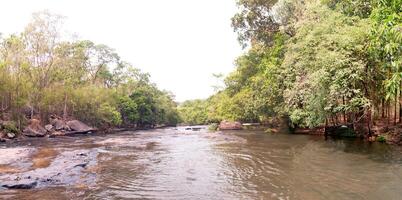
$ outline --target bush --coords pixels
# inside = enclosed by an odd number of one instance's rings
[[[208,126],[208,130],[211,131],[217,131],[219,126],[217,123],[212,123]]]
[[[381,135],[377,137],[377,142],[381,142],[382,143],[386,142],[386,140],[385,136]]]
[[[98,109],[99,119],[104,123],[106,123],[112,125],[120,125],[122,122],[121,116],[117,109],[113,107],[107,103],[103,103],[102,105],[101,103],[99,110]]]
[[[0,127],[1,128],[5,130],[6,132],[11,133],[19,133],[19,130],[16,125],[15,122],[9,121],[8,122],[4,122]]]

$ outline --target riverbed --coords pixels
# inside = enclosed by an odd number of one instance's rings
[[[168,128],[145,131],[123,132],[105,135],[85,135],[73,137],[66,137],[31,139],[15,143],[0,144],[0,154],[13,156],[0,156],[0,185],[10,185],[16,182],[36,182],[31,189],[14,189],[0,188],[0,199],[218,199],[351,199],[400,199],[402,195],[402,147],[376,143],[369,143],[358,140],[335,140],[317,136],[282,134],[271,134],[255,131],[233,131],[210,133],[205,129],[194,131],[183,128]]]

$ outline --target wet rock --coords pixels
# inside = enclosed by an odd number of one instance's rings
[[[241,130],[242,128],[242,124],[239,122],[230,122],[225,120],[223,121],[219,124],[219,129],[222,130]]]
[[[78,164],[74,166],[76,167],[80,167],[85,168],[87,165],[87,163],[81,163],[83,164]]]
[[[45,136],[47,132],[45,128],[44,128],[40,125],[40,121],[36,119],[31,119],[28,126],[23,130],[23,135],[30,137],[41,137]]]
[[[53,125],[49,124],[44,127],[48,132],[52,132],[53,130]]]
[[[56,132],[52,132],[51,135],[52,136],[64,136],[67,134],[65,132],[59,131],[54,131]]]
[[[22,183],[11,185],[3,185],[1,186],[9,189],[31,189],[37,186],[37,182],[36,181],[34,182],[26,183]]]
[[[96,174],[85,170],[88,168],[96,168],[98,152],[92,149],[88,150],[81,149],[81,150],[66,151],[61,153],[56,157],[52,159],[49,166],[37,168],[29,168],[23,171],[15,173],[6,173],[0,174],[0,186],[10,189],[21,189],[42,188],[64,186],[72,186],[78,184],[90,185],[94,183],[96,178]],[[88,156],[80,156],[80,154],[84,154]]]
[[[71,130],[76,132],[79,133],[86,133],[92,131],[96,130],[95,129],[91,127],[90,127],[82,122],[77,120],[70,120],[72,121],[68,121],[67,124],[71,129]]]
[[[31,154],[35,151],[34,150],[33,148],[25,148],[17,147],[13,148],[9,147],[11,148],[0,148],[0,165],[7,165],[14,164],[17,162],[21,162],[22,160],[26,160],[30,154]],[[1,184],[1,180],[0,182]]]

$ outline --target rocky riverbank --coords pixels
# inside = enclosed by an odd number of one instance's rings
[[[96,167],[97,161],[96,157],[98,153],[95,149],[81,149],[70,151],[62,151],[60,152],[55,149],[49,148],[23,148],[17,147],[13,148],[1,149],[0,160],[0,187],[8,189],[24,189],[39,188],[62,185],[73,185],[82,184],[89,185],[93,183],[95,176],[96,175],[90,170]]]
[[[17,129],[15,123],[12,121],[0,121],[0,141],[6,141],[12,139],[28,137],[46,137],[44,136],[50,137],[71,135],[78,134],[83,134],[87,133],[96,132],[98,129],[91,127],[80,121],[76,120],[64,120],[57,117],[52,116],[49,120],[49,124],[42,126],[41,120],[35,119],[30,119],[27,126],[21,131]]]

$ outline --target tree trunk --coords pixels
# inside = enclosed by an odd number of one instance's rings
[[[346,111],[344,111],[343,114],[343,123],[346,124],[347,123],[346,118]],[[343,105],[345,105],[345,97],[341,98],[343,99]]]
[[[371,131],[371,123],[372,119],[371,121],[372,116],[372,112],[370,107],[367,111],[367,122],[368,130],[368,134],[370,137],[372,132]]]
[[[400,95],[399,93],[399,123],[402,123],[402,98],[401,91],[399,91]],[[401,87],[402,89],[402,80],[400,85]]]
[[[396,125],[397,121],[397,107],[398,93],[396,92],[395,96],[394,111],[394,125]]]
[[[67,120],[67,93],[65,93],[64,105],[63,114],[63,119],[64,121]]]
[[[386,113],[386,117],[387,115],[386,119],[387,123],[386,128],[388,131],[390,119],[390,110],[389,112],[390,108],[390,104],[391,103],[387,102]]]

